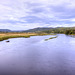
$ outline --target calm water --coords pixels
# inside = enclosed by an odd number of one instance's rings
[[[33,36],[30,38],[18,38],[8,39],[11,41],[9,42],[8,43],[4,41],[0,42],[0,75],[75,75],[75,38],[68,36],[67,36],[63,34],[59,34],[58,37],[47,41],[44,41],[44,39],[47,39],[51,37],[53,35],[43,36]]]

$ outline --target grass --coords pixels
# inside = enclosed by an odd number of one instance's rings
[[[38,36],[49,35],[53,35],[53,34],[41,33],[0,33],[0,41],[6,40],[10,38],[17,38],[21,37],[28,38],[31,36]]]
[[[47,39],[44,40],[47,41],[51,39],[57,38],[57,36],[53,37],[51,37]]]
[[[21,37],[28,38],[31,36],[34,36],[38,34],[32,33],[0,33],[0,41],[1,41],[11,38],[17,38]]]

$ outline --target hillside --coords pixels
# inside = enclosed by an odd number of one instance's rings
[[[33,32],[44,31],[49,30],[54,28],[49,27],[51,28],[47,27],[39,27],[37,28],[31,29],[23,31],[24,32]]]
[[[16,31],[12,31],[8,29],[0,29],[0,32],[24,32],[22,33],[27,32],[32,32],[45,33],[58,33],[71,34],[75,34],[75,27],[58,27],[54,28],[48,27],[42,27],[40,28],[41,27],[37,28],[26,30],[18,31],[20,30]]]
[[[7,29],[0,29],[0,32],[11,32],[11,30]]]

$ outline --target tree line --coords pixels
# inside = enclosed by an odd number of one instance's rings
[[[41,32],[50,33],[56,33],[61,34],[59,33],[68,35],[75,34],[75,27],[61,27],[59,28],[54,28],[49,30],[43,31]]]

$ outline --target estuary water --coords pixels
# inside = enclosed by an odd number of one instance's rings
[[[75,38],[73,37],[68,36],[63,34],[58,34],[57,36],[59,37],[45,41],[45,39],[47,39],[53,36],[56,36],[54,35],[38,36],[33,36],[29,38],[13,38],[8,40],[11,41],[7,43],[6,40],[0,42],[0,75],[75,75]]]

